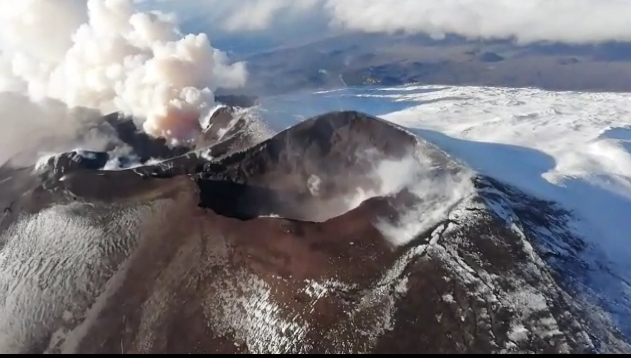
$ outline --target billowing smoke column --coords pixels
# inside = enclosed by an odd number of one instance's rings
[[[107,112],[117,110],[143,121],[143,129],[152,136],[168,138],[174,144],[190,140],[200,129],[199,119],[213,107],[215,90],[219,87],[232,88],[243,86],[248,73],[243,63],[230,64],[226,54],[213,48],[206,35],[182,35],[173,18],[161,13],[144,13],[136,11],[132,0],[0,0],[0,19],[3,25],[0,31],[0,42],[2,53],[2,63],[0,67],[0,90],[25,93],[34,101],[50,98],[62,101],[70,107],[87,107]]]

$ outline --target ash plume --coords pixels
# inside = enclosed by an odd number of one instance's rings
[[[214,92],[218,87],[231,88],[242,86],[246,82],[247,71],[243,63],[230,63],[226,54],[212,47],[207,35],[185,35],[180,32],[174,17],[157,12],[138,12],[132,0],[27,0],[19,2],[2,0],[0,4],[0,19],[4,22],[0,33],[0,91],[26,94],[35,104],[50,99],[60,101],[70,108],[84,107],[105,113],[116,111],[133,116],[146,132],[155,137],[164,137],[173,144],[188,142],[200,132],[200,118],[208,114],[214,106]]]

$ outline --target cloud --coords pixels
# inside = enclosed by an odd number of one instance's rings
[[[234,0],[230,1],[216,0],[135,0],[139,3],[150,4],[146,7],[156,7],[190,15],[197,14],[202,10],[204,16],[209,16],[213,22],[219,22],[222,29],[230,31],[254,31],[268,28],[283,21],[285,16],[277,16],[290,14],[297,15],[304,14],[305,11],[321,8],[323,0],[304,0],[300,1],[278,0]]]
[[[209,33],[216,42],[229,49],[242,48],[259,50],[293,41],[303,41],[307,39],[319,37],[323,33],[329,33],[328,20],[323,12],[323,0],[229,0],[136,0],[145,8],[152,8],[175,13],[188,31]]]
[[[257,0],[259,1],[236,0],[240,3],[238,11],[230,12],[223,22],[224,29],[231,31],[257,31],[266,29],[273,23],[283,21],[283,19],[306,15],[307,11],[315,8],[321,2],[318,0],[305,0],[290,2],[283,0]]]
[[[631,12],[631,1],[625,0],[428,0],[399,0],[394,7],[390,1],[382,0],[328,0],[325,6],[330,13],[333,23],[346,29],[374,32],[389,32],[423,33],[432,35],[455,34],[471,38],[492,39],[513,38],[522,43],[545,41],[573,43],[587,43],[609,41],[631,41],[631,23],[628,16]]]
[[[317,0],[233,0],[229,2],[221,0],[162,0],[162,4],[169,3],[174,7],[180,7],[183,12],[193,12],[206,11],[205,15],[212,19],[214,28],[229,32],[249,32],[273,29],[289,22],[295,24],[296,31],[310,22],[325,18],[331,29],[377,33],[388,33],[403,32],[411,34],[427,34],[440,37],[446,34],[454,34],[474,39],[514,39],[521,43],[545,41],[581,44],[614,41],[631,41],[631,22],[627,19],[631,11],[631,1],[627,0],[406,0]]]
[[[4,21],[0,32],[0,91],[25,94],[34,102],[51,99],[60,101],[70,108],[84,107],[98,110],[104,113],[116,110],[132,115],[141,121],[146,132],[157,137],[164,137],[175,143],[192,139],[200,131],[199,119],[214,107],[214,90],[220,87],[232,88],[244,85],[247,73],[244,63],[230,64],[226,54],[212,47],[207,35],[182,34],[174,18],[162,13],[137,11],[133,0],[22,0],[18,2],[11,0],[0,0],[0,18]]]

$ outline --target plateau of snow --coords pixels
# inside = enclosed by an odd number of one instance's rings
[[[478,172],[508,183],[542,199],[555,201],[574,213],[576,230],[584,238],[603,250],[624,277],[631,278],[631,160],[631,101],[628,93],[599,93],[553,92],[535,89],[468,87],[406,86],[394,88],[350,88],[312,93],[304,93],[262,98],[259,110],[265,121],[276,130],[281,130],[311,116],[334,110],[357,110],[380,117],[407,128]]]

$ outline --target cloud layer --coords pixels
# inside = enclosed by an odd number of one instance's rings
[[[450,33],[474,39],[513,39],[522,43],[542,41],[562,42],[576,44],[594,43],[610,41],[631,41],[631,1],[627,0],[411,0],[303,0],[232,0],[228,2],[221,0],[157,0],[164,4],[170,3],[186,12],[185,8],[194,9],[196,13],[206,10],[204,17],[211,19],[212,27],[231,32],[248,32],[266,30],[291,22],[299,29],[310,21],[325,18],[332,29],[390,33],[399,32],[414,34],[427,34],[439,37]]]
[[[521,0],[399,0],[394,7],[391,1],[381,0],[331,0],[325,5],[332,15],[333,22],[345,28],[371,32],[394,32],[423,33],[432,35],[455,34],[471,38],[496,39],[513,38],[522,43],[541,41],[554,41],[570,43],[585,43],[617,40],[626,41],[631,40],[631,22],[628,17],[631,12],[631,1],[625,0]]]

